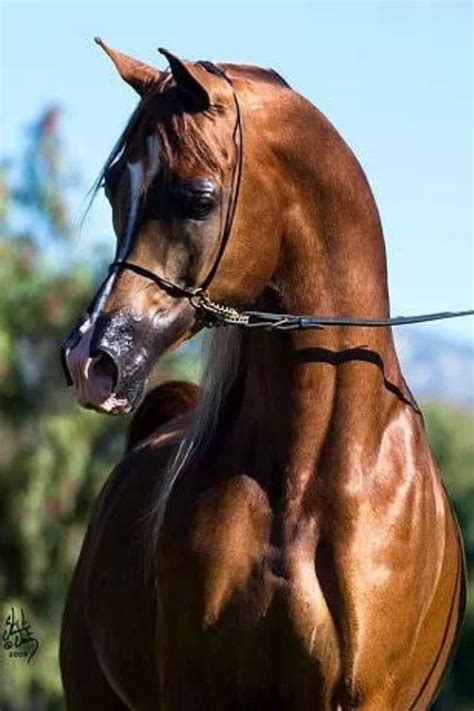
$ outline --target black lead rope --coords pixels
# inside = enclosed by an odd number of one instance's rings
[[[259,329],[289,331],[313,329],[323,329],[327,327],[362,327],[377,328],[407,325],[474,315],[474,310],[469,310],[454,312],[443,312],[402,317],[375,319],[348,317],[285,314],[270,312],[239,310],[233,307],[221,305],[210,300],[206,292],[202,292],[190,297],[190,301],[196,309],[204,325],[209,328],[224,326],[238,326],[242,328],[257,330]]]
[[[371,319],[344,317],[307,316],[289,315],[252,311],[242,312],[241,316],[247,316],[248,320],[245,326],[250,329],[289,330],[322,329],[326,327],[337,326],[347,327],[353,326],[377,328],[408,325],[465,316],[474,315],[474,310],[455,312],[443,312],[403,317],[396,317],[384,319]]]
[[[203,326],[210,328],[222,326],[236,326],[248,329],[260,329],[290,331],[312,329],[323,329],[327,327],[362,327],[377,328],[407,325],[474,315],[474,310],[425,314],[405,317],[374,319],[351,317],[341,317],[285,314],[250,310],[241,310],[212,301],[208,295],[207,290],[216,273],[223,256],[230,237],[239,197],[243,165],[243,131],[240,105],[232,82],[222,69],[208,61],[200,61],[199,64],[209,72],[224,79],[232,88],[236,114],[233,136],[236,153],[236,157],[232,174],[228,204],[218,252],[209,272],[200,285],[195,287],[176,284],[140,265],[124,260],[115,260],[110,267],[109,274],[119,269],[127,269],[154,282],[159,288],[176,298],[186,297],[194,307]]]

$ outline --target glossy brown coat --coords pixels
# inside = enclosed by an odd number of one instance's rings
[[[426,709],[436,693],[462,624],[465,592],[463,551],[458,527],[427,442],[422,416],[401,374],[390,329],[334,328],[293,334],[219,332],[208,378],[231,350],[237,360],[215,402],[217,423],[211,428],[211,415],[188,386],[163,385],[142,404],[132,429],[129,451],[110,477],[97,501],[68,597],[61,640],[61,666],[68,710],[106,710],[336,709],[393,710]],[[232,79],[241,104],[245,139],[244,175],[237,214],[228,248],[210,290],[212,298],[286,312],[383,318],[389,312],[383,235],[375,203],[363,172],[347,145],[321,113],[271,74],[255,68],[221,64]],[[180,441],[199,418],[209,418],[209,434],[185,463],[168,498],[160,489]],[[131,302],[139,277],[125,274],[111,300]],[[156,526],[158,500],[167,504],[162,527]]]

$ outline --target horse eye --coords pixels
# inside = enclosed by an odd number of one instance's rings
[[[215,205],[215,201],[210,194],[201,193],[203,194],[189,194],[180,198],[180,212],[182,217],[190,219],[202,220],[209,216]]]
[[[187,181],[175,182],[164,184],[162,180],[156,179],[148,192],[145,210],[148,216],[153,217],[199,220],[205,220],[215,208],[217,203],[216,192],[214,186],[208,182]]]
[[[178,218],[186,219],[205,220],[216,206],[215,188],[210,181],[182,181],[181,183],[170,186],[170,195],[173,206],[173,211]]]

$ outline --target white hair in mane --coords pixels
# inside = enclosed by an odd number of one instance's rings
[[[159,537],[170,496],[177,479],[205,448],[214,432],[223,401],[235,379],[241,353],[242,333],[239,329],[230,327],[215,330],[209,339],[201,388],[201,396],[190,427],[184,434],[175,454],[161,478],[156,498],[151,511],[153,535],[152,539],[155,544]]]

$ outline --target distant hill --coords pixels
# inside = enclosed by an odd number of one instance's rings
[[[429,333],[421,329],[411,330],[407,329],[400,330],[394,329],[396,344],[404,375],[409,387],[420,402],[436,400],[474,410],[474,347],[468,344],[459,344]]]

